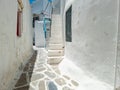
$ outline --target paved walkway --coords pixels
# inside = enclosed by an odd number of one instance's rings
[[[30,86],[29,90],[75,90],[75,89],[79,84],[74,80],[68,76],[66,75],[62,75],[62,74],[59,69],[59,66],[57,65],[51,65],[47,64],[47,51],[44,49],[39,49],[38,52],[37,58],[35,64],[31,80],[30,85]]]
[[[51,65],[47,63],[48,51],[44,50],[46,49],[38,48],[34,48],[38,51],[36,52],[35,52],[33,56],[30,60],[26,65],[23,70],[23,72],[20,77],[16,80],[17,82],[14,88],[12,89],[15,90],[78,90],[76,89],[79,85],[78,82],[77,82],[70,77],[70,76],[63,74],[62,73],[59,68],[59,65],[57,64]]]
[[[26,65],[24,69],[23,68],[23,72],[20,77],[21,78],[15,79],[17,82],[13,90],[97,90],[101,90],[102,87],[103,89],[104,90],[109,90],[108,88],[112,88],[107,84],[100,81],[94,76],[93,75],[89,76],[83,70],[79,68],[72,62],[70,62],[66,57],[59,65],[55,64],[53,65],[47,64],[47,62],[48,52],[44,49],[37,49],[37,53],[35,53],[28,63]],[[109,87],[107,88],[105,87]],[[117,90],[119,90],[118,88]]]

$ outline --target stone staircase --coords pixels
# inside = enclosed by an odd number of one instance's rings
[[[48,51],[48,59],[47,63],[52,64],[58,64],[63,60],[64,54],[63,38],[62,35],[62,20],[60,15],[52,15],[52,20],[51,33],[51,37],[49,42]]]

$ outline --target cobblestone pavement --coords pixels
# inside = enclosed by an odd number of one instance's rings
[[[20,79],[18,81],[16,85],[15,86],[14,90],[76,90],[76,89],[79,85],[79,83],[67,75],[63,75],[59,69],[59,66],[57,65],[51,65],[47,64],[47,51],[44,49],[38,49],[35,64],[33,63],[28,63],[31,65],[25,65],[30,67],[29,68],[29,69],[26,68],[28,67],[25,67]],[[28,72],[26,74],[25,72],[28,70]],[[33,70],[31,69],[34,68]]]
[[[38,49],[38,54],[37,59],[35,63],[35,64],[32,76],[29,90],[75,90],[75,88],[79,85],[78,82],[77,82],[68,76],[66,75],[62,75],[59,69],[58,65],[51,65],[47,64],[47,51],[44,49],[40,49],[39,51]]]

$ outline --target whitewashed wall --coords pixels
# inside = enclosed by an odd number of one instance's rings
[[[65,57],[79,67],[87,76],[88,77],[94,80],[94,79],[102,83],[100,84],[95,84],[94,82],[90,82],[85,79],[83,83],[86,89],[85,90],[95,90],[113,90],[114,84],[114,75],[115,75],[114,71],[115,69],[114,68],[116,56],[117,36],[118,15],[118,0],[71,0],[67,0],[67,1],[65,9],[66,12],[70,5],[72,5],[72,42],[66,42],[65,45]],[[75,72],[79,75],[80,73]]]
[[[9,85],[11,82],[11,81],[15,75],[16,71],[17,71],[19,66],[23,63],[30,58],[33,52],[32,45],[32,37],[33,35],[32,22],[31,7],[30,9],[29,1],[27,0],[23,0],[24,7],[23,12],[23,30],[22,35],[21,37],[17,37],[16,35],[17,17],[17,0],[0,0],[0,13],[1,11],[0,18],[0,83],[0,89],[2,90],[10,90],[10,88],[8,89]]]

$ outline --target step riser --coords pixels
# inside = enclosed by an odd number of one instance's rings
[[[49,50],[63,50],[64,49],[63,45],[50,45],[49,48]]]
[[[62,38],[60,41],[60,38],[58,42],[58,40],[50,40],[50,44],[62,44],[63,43]]]
[[[58,36],[54,37],[53,37],[49,40],[51,40],[52,43],[52,41],[55,42],[61,41],[62,43],[63,38],[57,37]]]
[[[59,56],[63,56],[64,54],[63,49],[62,51],[58,50],[60,51],[51,50],[53,51],[48,51],[48,57]]]
[[[55,42],[49,42],[49,44],[61,44],[63,42],[57,42],[53,41]]]
[[[48,58],[48,59],[47,63],[50,64],[58,64],[64,59],[62,58]]]

